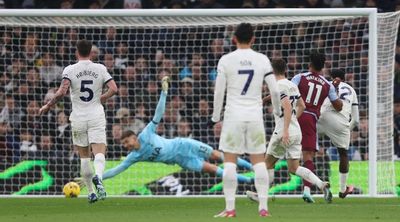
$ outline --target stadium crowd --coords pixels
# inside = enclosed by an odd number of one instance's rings
[[[56,91],[60,82],[63,68],[75,61],[75,43],[80,38],[87,38],[93,42],[91,57],[93,61],[103,63],[119,85],[119,93],[104,105],[108,123],[108,159],[118,159],[127,153],[120,145],[121,131],[129,129],[137,133],[141,131],[153,115],[160,91],[159,82],[166,74],[172,78],[171,96],[163,120],[158,129],[158,133],[168,138],[177,137],[191,137],[207,143],[217,149],[221,125],[209,126],[212,105],[213,85],[216,75],[216,65],[220,57],[233,49],[230,40],[230,26],[222,31],[204,28],[187,28],[143,30],[134,27],[126,28],[52,28],[0,27],[0,137],[0,160],[14,163],[27,159],[54,158],[73,159],[77,157],[71,143],[71,129],[68,119],[70,111],[70,103],[68,96],[45,116],[38,116],[38,110]],[[256,43],[256,49],[267,54],[271,58],[282,57],[288,61],[288,77],[307,70],[307,54],[310,48],[324,49],[327,56],[325,73],[328,77],[330,68],[343,68],[347,74],[346,81],[356,89],[360,102],[360,125],[352,134],[350,153],[352,160],[368,160],[367,78],[368,66],[368,36],[362,31],[367,22],[362,19],[356,19],[351,22],[340,21],[335,25],[325,26],[320,22],[301,23],[294,25],[261,25],[257,34],[270,44]],[[173,1],[155,0],[150,1],[132,0],[90,0],[84,1],[62,0],[51,1],[41,0],[3,0],[3,6],[9,8],[208,8],[235,8],[320,7],[377,7],[383,12],[400,9],[400,1],[385,1],[309,0],[301,1],[285,0],[231,1],[203,0]],[[394,100],[395,152],[400,158],[400,40],[396,49],[395,83]],[[267,135],[271,135],[273,128],[272,111],[268,107],[265,114]],[[328,153],[331,159],[338,158],[327,139],[320,144],[327,149],[322,149],[321,154]]]

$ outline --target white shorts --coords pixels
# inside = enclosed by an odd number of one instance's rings
[[[288,159],[299,159],[301,158],[302,148],[301,143],[302,139],[302,135],[301,134],[290,136],[292,135],[289,135],[289,139],[290,143],[286,146],[287,145],[282,144],[282,135],[278,135],[275,131],[268,145],[267,152],[268,155],[271,155],[278,159],[285,157]]]
[[[332,144],[338,148],[343,148],[347,150],[349,149],[350,137],[350,125],[348,121],[333,113],[329,112],[325,113],[324,113],[318,121],[317,126],[317,131],[319,135],[324,135],[328,136],[331,140]]]
[[[106,145],[107,144],[106,133],[106,122],[105,118],[98,118],[100,119],[96,119],[85,121],[71,121],[72,136],[73,140],[73,144],[82,147],[87,147],[91,144],[93,143],[100,144],[102,143]]]
[[[223,123],[220,140],[219,149],[225,152],[240,154],[248,153],[249,154],[264,154],[266,151],[265,130],[263,121],[225,121]]]

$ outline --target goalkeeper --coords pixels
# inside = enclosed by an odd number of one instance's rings
[[[199,141],[187,138],[182,138],[166,139],[156,134],[157,125],[160,121],[164,113],[168,88],[169,77],[164,77],[162,80],[162,90],[158,104],[156,108],[155,115],[151,122],[148,124],[138,136],[133,131],[125,131],[122,136],[121,140],[124,147],[130,151],[125,160],[121,162],[118,166],[106,171],[103,176],[103,179],[108,179],[113,177],[124,171],[130,166],[137,162],[143,161],[148,162],[161,162],[167,164],[176,164],[185,169],[200,172],[204,172],[216,174],[217,176],[222,177],[223,169],[206,161],[207,159],[223,161],[223,154],[213,149],[208,145]],[[238,165],[248,169],[253,169],[250,163],[242,159],[238,159]],[[242,175],[237,176],[239,182],[249,183],[253,182],[253,179]]]

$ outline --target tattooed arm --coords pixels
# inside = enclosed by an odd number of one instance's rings
[[[68,90],[70,86],[70,80],[65,78],[64,78],[59,88],[54,96],[50,100],[50,101],[39,110],[39,115],[41,115],[47,113],[53,105],[57,103],[62,97],[64,97]]]

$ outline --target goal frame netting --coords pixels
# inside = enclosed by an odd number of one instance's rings
[[[378,139],[378,109],[377,105],[378,101],[377,97],[378,87],[377,67],[378,53],[378,16],[377,9],[373,8],[352,8],[346,9],[340,8],[338,9],[333,8],[329,9],[206,9],[178,9],[174,10],[162,9],[138,10],[17,10],[0,10],[0,19],[3,17],[45,17],[49,16],[52,17],[160,17],[162,16],[175,17],[187,16],[192,17],[205,17],[209,16],[222,17],[228,16],[241,17],[274,16],[280,17],[285,16],[368,16],[369,36],[368,44],[369,46],[368,53],[369,57],[368,64],[369,68],[368,85],[369,98],[368,99],[368,117],[369,129],[368,136],[369,140],[368,144],[369,148],[369,176],[368,182],[369,187],[368,196],[374,197],[381,196],[378,191],[378,173],[377,166],[378,160],[377,155]]]

